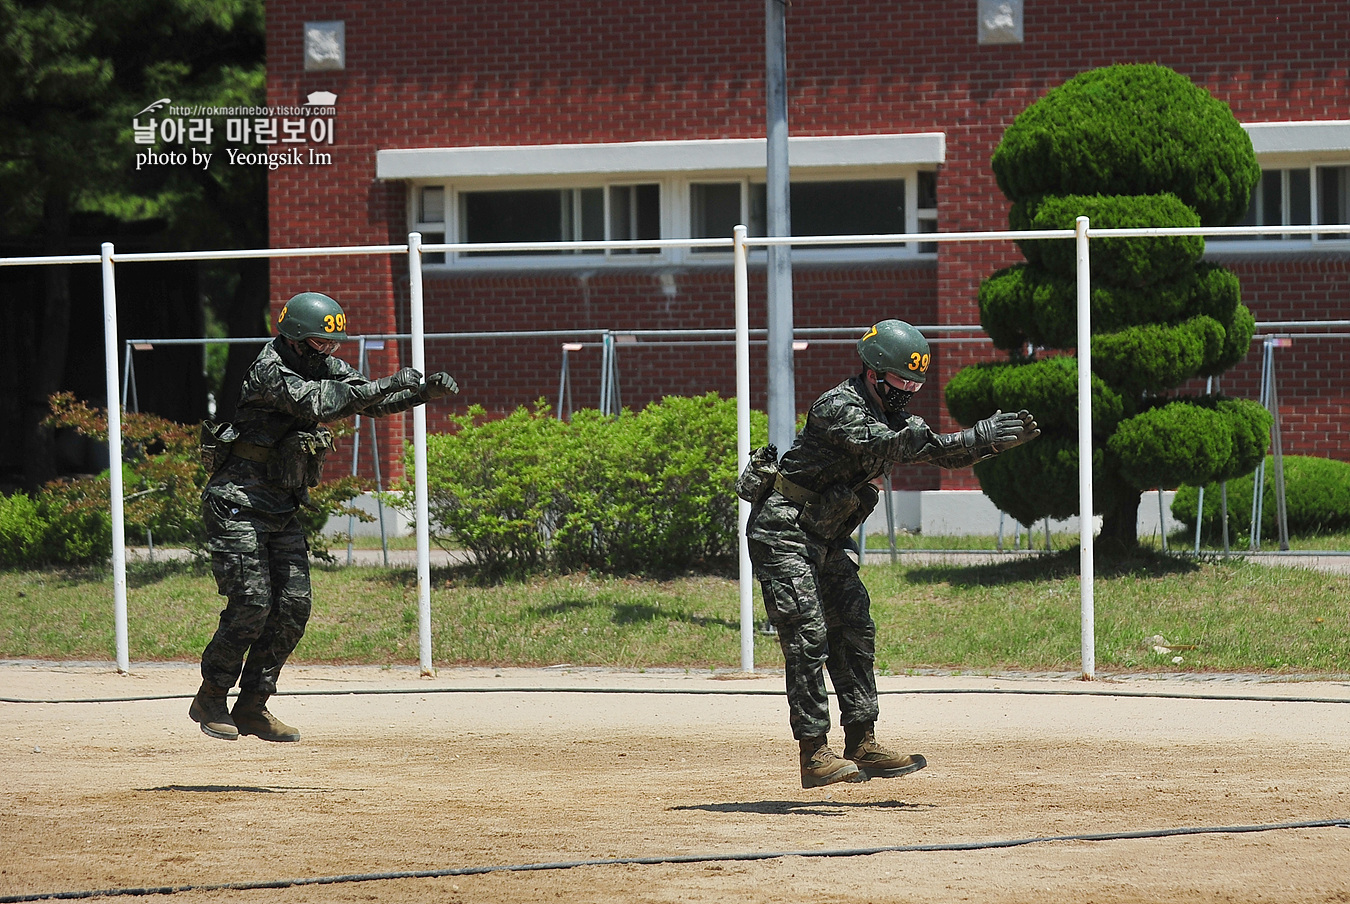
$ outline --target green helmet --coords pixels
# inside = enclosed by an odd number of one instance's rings
[[[314,292],[303,292],[292,297],[282,309],[278,317],[277,328],[281,336],[296,341],[302,341],[312,336],[328,340],[347,341],[345,315],[340,305],[333,299],[325,294]]]
[[[880,374],[891,373],[904,379],[921,383],[925,381],[931,357],[928,341],[916,328],[903,321],[892,319],[875,323],[857,342],[858,354],[867,368]]]

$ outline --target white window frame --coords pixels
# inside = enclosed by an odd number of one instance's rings
[[[1312,225],[1321,225],[1319,169],[1350,167],[1350,121],[1306,121],[1244,124],[1263,174],[1281,172],[1282,225],[1290,225],[1290,170],[1305,170],[1309,172],[1309,207]],[[1294,253],[1312,251],[1350,251],[1350,238],[1328,238],[1324,236],[1303,234],[1253,238],[1218,236],[1206,238],[1207,251],[1225,254]]]
[[[405,181],[408,187],[408,228],[427,235],[445,234],[445,242],[456,243],[461,234],[461,194],[470,191],[528,189],[559,190],[658,183],[662,239],[689,237],[691,230],[690,186],[697,182],[737,182],[742,185],[742,218],[748,217],[749,183],[764,181],[766,146],[763,139],[724,140],[474,148],[393,149],[377,151],[377,178]],[[906,183],[906,232],[920,232],[921,224],[936,223],[937,209],[917,210],[919,171],[938,172],[946,157],[943,133],[790,138],[793,182],[852,181],[867,179],[903,179]],[[444,264],[427,261],[428,268],[497,269],[616,267],[723,264],[731,258],[728,251],[666,247],[651,253],[476,255],[451,253]],[[868,248],[846,245],[795,249],[794,258],[841,262],[935,258],[935,244],[910,243]],[[434,186],[444,187],[445,222],[419,221],[421,189]],[[610,228],[610,192],[605,191],[607,236]],[[762,247],[751,254],[765,255]]]

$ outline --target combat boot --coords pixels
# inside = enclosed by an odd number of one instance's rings
[[[284,723],[268,711],[266,705],[269,695],[259,693],[255,691],[241,691],[233,711],[234,720],[240,734],[253,735],[263,740],[278,742],[296,742],[300,740],[300,731]]]
[[[204,681],[193,700],[189,712],[190,718],[199,723],[202,732],[211,737],[224,740],[237,740],[240,732],[232,718],[227,705],[228,688],[219,687]]]
[[[809,788],[827,785],[839,782],[854,782],[865,781],[866,777],[855,764],[838,756],[828,747],[826,736],[800,738],[799,742],[802,788]]]
[[[855,725],[845,725],[846,738],[844,758],[854,763],[869,778],[889,778],[902,776],[920,770],[926,766],[926,759],[920,754],[902,755],[879,744],[874,735],[874,723],[862,723]]]

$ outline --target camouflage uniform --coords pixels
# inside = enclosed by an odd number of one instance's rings
[[[298,506],[308,504],[308,489],[283,487],[269,473],[269,463],[233,455],[210,479],[202,494],[202,508],[218,591],[228,599],[215,634],[202,655],[202,679],[219,688],[231,688],[238,680],[242,692],[275,693],[278,674],[304,633],[311,608],[308,544],[297,515]],[[381,416],[405,410],[426,401],[416,390],[402,390],[385,396],[372,392],[372,382],[337,357],[314,354],[299,355],[279,336],[263,348],[244,378],[234,423],[239,443],[276,450],[292,433],[313,433],[319,424],[355,415]]]
[[[870,481],[883,476],[894,463],[927,462],[946,468],[966,467],[994,453],[992,449],[964,448],[957,434],[937,434],[920,418],[906,413],[888,414],[870,396],[863,376],[853,377],[823,394],[811,407],[805,426],[779,464],[780,474],[798,487],[817,495],[841,484],[858,497],[857,509],[822,537],[801,524],[802,504],[775,490],[752,508],[747,527],[751,559],[761,586],[769,620],[776,630],[786,663],[786,685],[793,736],[799,740],[828,734],[829,708],[823,669],[827,669],[839,700],[842,726],[875,722],[879,711],[874,671],[875,625],[870,615],[870,598],[848,553],[855,548],[850,535],[877,504],[878,492]]]

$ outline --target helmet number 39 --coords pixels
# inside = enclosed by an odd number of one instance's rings
[[[930,354],[921,354],[917,351],[910,354],[908,370],[922,373],[926,373],[930,363]]]
[[[325,333],[345,332],[345,314],[340,313],[326,315],[323,320]],[[927,362],[925,359],[924,364],[926,370]]]

